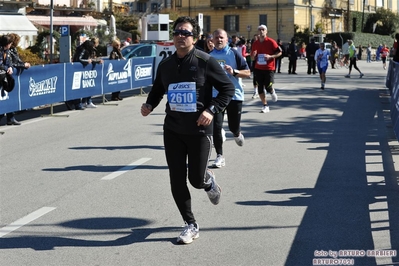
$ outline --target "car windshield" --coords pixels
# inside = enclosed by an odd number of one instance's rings
[[[128,54],[133,50],[137,48],[138,47],[137,43],[136,45],[130,45],[126,46],[121,49],[121,52],[124,57]]]

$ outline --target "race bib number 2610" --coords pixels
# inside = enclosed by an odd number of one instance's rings
[[[186,82],[182,83],[178,83],[170,84],[168,88],[168,95],[167,93],[169,105],[172,111],[187,112],[196,112],[197,110],[196,91],[196,87],[195,82]]]

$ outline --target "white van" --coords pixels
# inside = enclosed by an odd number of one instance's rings
[[[325,45],[325,49],[329,51],[330,53],[331,51],[331,47],[332,47],[331,43],[324,43]]]
[[[330,53],[331,51],[331,50],[332,44],[327,42],[326,42],[323,44],[325,45],[325,49],[329,51]],[[320,44],[318,42],[314,42],[318,45]]]

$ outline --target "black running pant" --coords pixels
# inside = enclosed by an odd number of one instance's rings
[[[188,179],[192,186],[197,189],[204,189],[209,188],[210,184],[207,184],[206,173],[211,152],[212,146],[211,136],[199,135],[185,135],[179,134],[165,128],[164,133],[164,139],[165,153],[169,171],[172,195],[183,219],[188,224],[196,222],[191,207],[191,196],[187,184],[187,169],[188,171]]]
[[[357,66],[357,58],[354,56],[350,58],[350,62],[349,69],[350,73],[352,71],[352,67],[358,71],[360,72],[359,68]]]
[[[215,114],[214,119],[214,128],[213,141],[216,153],[223,155],[223,141],[222,130],[221,132],[223,126],[224,116],[225,111],[227,111],[227,114],[229,130],[232,132],[235,137],[239,136],[241,130],[240,127],[242,107],[243,101],[231,100],[226,109],[222,113]]]

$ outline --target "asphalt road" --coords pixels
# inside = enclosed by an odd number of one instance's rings
[[[360,60],[358,64],[365,75],[361,80],[357,74],[345,79],[348,69],[328,69],[326,89],[322,92],[318,75],[306,75],[305,60],[298,61],[298,75],[287,75],[288,60],[284,61],[282,74],[276,74],[275,88],[280,99],[275,103],[270,102],[270,113],[260,113],[261,105],[259,99],[252,100],[252,81],[245,79],[246,100],[243,108],[242,129],[246,141],[243,147],[237,146],[225,123],[228,138],[224,145],[226,166],[215,170],[217,180],[223,190],[220,205],[212,206],[204,191],[192,189],[193,209],[200,227],[200,238],[189,245],[178,245],[175,240],[184,225],[171,196],[168,173],[163,150],[162,127],[164,116],[164,102],[148,117],[140,116],[140,107],[146,98],[138,90],[123,92],[124,100],[115,105],[102,105],[100,97],[94,99],[99,108],[80,111],[67,111],[63,105],[55,106],[53,116],[40,116],[51,112],[49,108],[18,113],[15,117],[22,122],[22,126],[5,126],[5,117],[1,122],[0,131],[6,132],[0,138],[0,265],[15,266],[45,266],[184,265],[277,265],[386,265],[399,264],[399,259],[396,253],[399,248],[399,203],[397,175],[398,143],[392,131],[389,111],[390,99],[384,83],[386,74],[381,62],[366,63]]]

